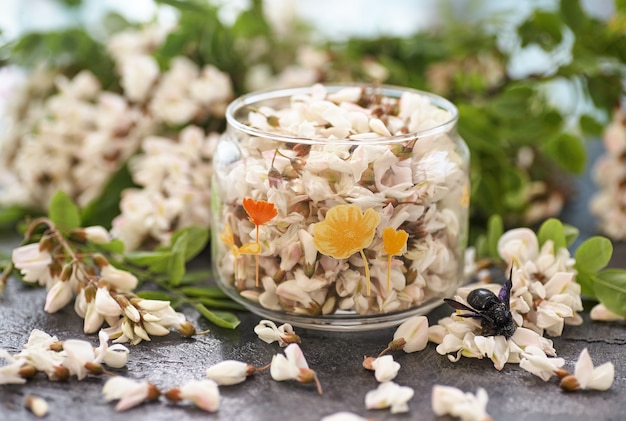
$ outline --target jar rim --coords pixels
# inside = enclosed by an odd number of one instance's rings
[[[357,87],[370,88],[390,98],[399,98],[402,93],[406,92],[418,94],[427,97],[431,104],[450,113],[451,117],[446,121],[435,126],[425,129],[404,134],[365,139],[354,139],[350,138],[334,139],[296,136],[285,134],[270,132],[247,125],[235,117],[237,112],[248,106],[264,101],[290,97],[296,95],[310,94],[312,90],[312,86],[289,88],[257,90],[241,96],[232,101],[227,107],[225,115],[229,127],[253,136],[266,138],[282,142],[309,144],[326,144],[330,143],[338,145],[346,144],[355,145],[374,145],[405,142],[432,136],[450,131],[458,120],[458,109],[454,104],[445,98],[429,92],[407,87],[403,87],[392,85],[370,85],[363,83],[332,83],[330,84],[322,84],[328,93],[334,93],[344,88]]]

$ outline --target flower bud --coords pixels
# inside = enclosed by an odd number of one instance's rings
[[[25,379],[29,379],[34,377],[37,373],[38,371],[35,366],[28,364],[26,364],[21,367],[20,367],[18,372],[19,376]]]
[[[51,313],[55,313],[69,303],[73,297],[73,293],[71,287],[70,282],[66,282],[59,280],[50,288],[47,294],[46,298],[46,302],[44,307],[44,311]]]
[[[570,392],[575,391],[580,389],[580,385],[577,379],[574,375],[567,375],[561,379],[560,386],[563,390]]]
[[[102,244],[109,243],[112,238],[108,230],[101,226],[89,226],[91,227],[84,228],[83,231],[86,237],[87,241],[97,244]]]
[[[404,322],[399,326],[394,334],[394,342],[403,338],[406,342],[402,349],[407,353],[424,350],[428,342],[428,335],[429,331],[428,324],[428,319],[424,316],[414,316]]]
[[[108,261],[103,255],[99,254],[95,254],[92,258],[94,263],[99,269],[103,269],[105,267],[110,265]]]
[[[56,366],[54,367],[54,371],[51,375],[50,373],[49,376],[50,380],[57,381],[65,381],[69,379],[70,375],[69,369],[67,367],[63,366]]]
[[[101,271],[100,276],[101,274],[102,279],[118,289],[125,291],[131,291],[136,288],[138,283],[138,279],[134,275],[129,272],[115,268],[113,265],[107,264],[107,265],[100,267]]]
[[[85,362],[85,367],[90,374],[95,375],[99,375],[103,374],[104,370],[103,366],[101,364],[93,362],[87,362],[86,364]]]
[[[196,333],[196,329],[190,322],[186,321],[183,321],[178,328],[178,330],[183,336],[187,337],[191,337],[195,335]]]
[[[362,365],[365,369],[372,371],[374,371],[374,368],[372,364],[376,359],[375,357],[364,357],[364,359]]]
[[[64,265],[60,275],[60,280],[64,282],[69,280],[73,273],[74,268],[73,264],[69,263],[65,265]]]
[[[30,395],[28,395],[25,399],[24,403],[25,407],[31,411],[34,415],[41,418],[48,414],[48,405],[46,401],[42,398]]]
[[[232,385],[240,383],[246,380],[247,377],[255,372],[255,368],[247,363],[233,360],[225,360],[206,369],[206,376],[220,385]]]

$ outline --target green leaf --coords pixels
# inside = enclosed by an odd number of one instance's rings
[[[223,292],[219,287],[213,286],[208,287],[184,287],[179,290],[185,295],[191,297],[200,297],[217,298],[221,299],[228,298],[228,295]]]
[[[595,273],[601,270],[607,266],[611,258],[613,251],[613,247],[611,241],[604,237],[598,236],[594,236],[583,242],[578,248],[575,253],[576,267],[579,271],[591,273]]]
[[[137,292],[137,294],[140,298],[152,300],[168,301],[171,302],[175,300],[172,296],[165,292],[159,291],[141,291]]]
[[[595,275],[587,272],[578,271],[576,275],[576,281],[581,287],[581,295],[583,295],[592,298],[596,298],[596,296],[593,285]]]
[[[203,251],[207,244],[209,239],[209,231],[207,227],[199,226],[190,226],[176,231],[172,236],[170,244],[175,245],[179,238],[184,235],[187,239],[185,253],[184,257],[185,261],[189,261]]]
[[[523,85],[509,87],[499,96],[491,102],[491,110],[495,116],[505,119],[516,119],[528,112],[530,102],[534,95],[534,91],[531,87]]]
[[[124,250],[124,244],[121,240],[117,239],[114,239],[110,241],[111,242],[100,244],[95,244],[96,248],[100,250],[106,251],[112,253],[119,254],[123,254]]]
[[[35,216],[41,213],[37,211],[28,209],[18,206],[11,206],[9,207],[0,207],[0,228],[11,228],[15,226],[19,221],[23,219],[28,215]]]
[[[586,20],[586,15],[581,6],[579,0],[561,0],[560,5],[560,12],[563,20],[577,36],[581,35],[582,36],[587,35],[583,33]]]
[[[210,269],[202,269],[198,270],[191,270],[193,271],[188,270],[185,274],[181,281],[181,285],[189,285],[196,284],[201,282],[205,282],[213,277],[213,271]]]
[[[546,241],[551,240],[553,241],[555,255],[559,249],[567,247],[567,243],[565,235],[565,231],[563,225],[561,221],[555,218],[550,218],[543,223],[540,227],[537,235],[539,242],[540,247],[544,245]]]
[[[566,133],[562,133],[545,144],[543,148],[544,152],[565,170],[581,175],[586,167],[586,150],[581,139],[573,135]]]
[[[228,300],[222,299],[218,299],[207,297],[199,297],[194,300],[197,302],[215,309],[231,310],[238,311],[244,311],[247,309],[242,305],[229,299]]]
[[[563,224],[566,239],[566,243],[568,247],[572,245],[579,235],[579,229],[576,227],[572,225],[568,224]]]
[[[168,263],[167,271],[169,282],[172,286],[178,286],[185,273],[185,256],[187,245],[187,233],[182,233],[176,240],[172,248],[172,251]]]
[[[135,185],[127,165],[126,164],[121,166],[113,176],[109,180],[98,197],[87,204],[82,210],[82,218],[84,226],[101,225],[110,229],[112,220],[120,213],[119,205],[122,191]]]
[[[494,259],[501,260],[498,252],[498,242],[504,231],[503,221],[501,216],[493,214],[489,219],[488,222],[487,238],[488,248],[490,256]]]
[[[579,122],[581,130],[586,134],[593,136],[597,136],[601,135],[604,129],[604,125],[592,116],[586,115],[582,115]]]
[[[626,317],[626,270],[620,269],[608,269],[597,274],[594,278],[593,286],[597,299],[611,311],[619,315]]]
[[[230,329],[234,329],[240,324],[240,320],[233,314],[229,312],[219,311],[212,311],[208,309],[205,305],[198,303],[193,306],[200,312],[200,314],[204,317],[209,321],[217,326]]]
[[[522,47],[525,47],[531,44],[536,44],[548,52],[562,42],[562,37],[561,28],[562,24],[559,14],[548,12],[540,10],[536,10],[529,20],[525,21],[518,29],[518,35],[521,37]]]
[[[149,266],[164,261],[168,261],[171,255],[171,251],[137,251],[133,252],[125,253],[124,258],[127,262],[137,266],[143,266],[141,267]]]
[[[72,200],[65,192],[58,190],[51,199],[49,205],[49,218],[58,228],[69,231],[81,226],[81,220],[79,210],[75,203]]]

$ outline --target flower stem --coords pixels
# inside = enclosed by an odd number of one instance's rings
[[[391,291],[390,290],[390,285],[391,271],[392,255],[389,255],[388,258],[387,277],[387,292]]]
[[[360,253],[364,262],[364,266],[366,279],[366,295],[369,296],[370,294],[370,275],[368,263],[364,252],[361,248]]]
[[[259,255],[257,252],[256,257],[256,281],[255,285],[258,289],[259,285]],[[256,225],[256,240],[257,246],[259,243],[259,225]]]

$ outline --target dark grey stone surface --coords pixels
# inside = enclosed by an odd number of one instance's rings
[[[393,329],[359,333],[331,333],[297,329],[302,338],[302,348],[311,367],[317,372],[324,389],[323,397],[317,394],[313,385],[273,381],[267,373],[258,373],[242,384],[220,388],[222,398],[218,414],[208,414],[194,408],[176,406],[163,402],[147,404],[123,413],[115,413],[113,404],[105,403],[100,390],[106,378],[91,376],[80,382],[73,378],[67,382],[53,383],[41,376],[22,385],[0,385],[0,421],[35,419],[23,406],[23,398],[29,394],[41,396],[50,404],[49,420],[181,420],[205,419],[234,420],[318,420],[324,416],[344,409],[379,420],[436,419],[429,402],[433,384],[452,385],[474,393],[479,386],[485,388],[489,394],[488,410],[495,420],[620,420],[626,416],[626,383],[624,371],[626,360],[626,330],[622,323],[589,322],[586,314],[583,326],[566,327],[563,337],[554,338],[555,348],[571,371],[581,349],[588,347],[595,363],[611,361],[617,366],[614,386],[607,392],[562,393],[555,378],[546,383],[515,365],[508,365],[499,373],[488,360],[463,359],[455,364],[437,353],[432,343],[423,351],[410,354],[398,351],[393,355],[402,366],[396,382],[416,389],[407,415],[392,415],[386,410],[366,411],[364,404],[364,394],[378,385],[372,374],[361,367],[363,356],[376,354],[384,348],[393,335]],[[225,359],[237,359],[259,366],[269,363],[273,354],[281,351],[276,344],[266,344],[257,338],[252,329],[260,319],[252,314],[241,314],[242,325],[233,331],[212,327],[189,311],[188,317],[202,329],[211,327],[211,333],[191,339],[183,339],[177,333],[132,347],[127,368],[114,371],[133,378],[148,379],[164,389],[178,385],[190,379],[203,379],[205,367]],[[12,352],[20,350],[34,327],[64,339],[83,338],[82,321],[69,307],[53,315],[44,314],[45,290],[28,287],[12,280],[0,299],[0,346]],[[430,314],[432,321],[450,313],[449,309],[441,307]],[[88,336],[88,340],[97,343],[96,336]]]

